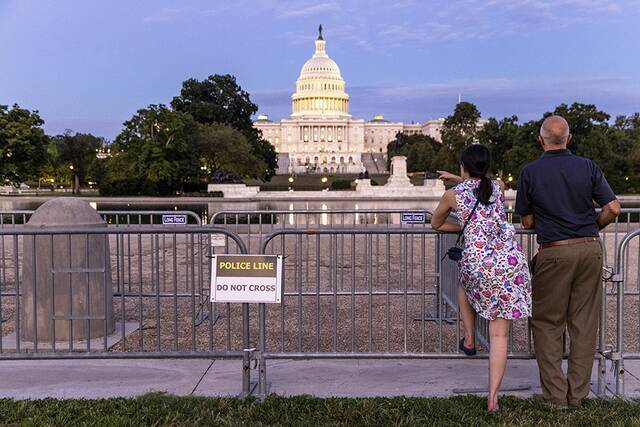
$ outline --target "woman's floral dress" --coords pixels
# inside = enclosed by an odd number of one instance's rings
[[[531,284],[528,266],[520,244],[516,241],[514,227],[507,219],[504,207],[504,198],[497,182],[492,181],[493,193],[489,206],[479,203],[464,232],[464,248],[462,258],[459,262],[460,282],[472,307],[481,317],[491,320],[496,318],[515,319],[531,316]],[[477,200],[474,193],[480,181],[475,179],[469,179],[453,188],[457,205],[456,213],[461,227],[469,216]]]

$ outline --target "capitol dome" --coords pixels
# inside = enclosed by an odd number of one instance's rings
[[[303,66],[296,84],[296,91],[292,96],[292,117],[314,116],[327,117],[349,117],[348,108],[349,97],[345,90],[345,83],[341,75],[339,67],[326,53],[326,43],[322,35],[322,26],[319,26],[319,35],[315,43],[315,51],[313,55]]]

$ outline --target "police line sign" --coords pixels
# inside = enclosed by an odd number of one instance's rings
[[[211,302],[246,303],[281,303],[282,288],[281,284],[282,278],[282,257],[265,255],[213,255],[211,269]]]

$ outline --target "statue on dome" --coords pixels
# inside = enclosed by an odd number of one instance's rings
[[[322,31],[323,29],[322,24],[320,24],[318,29],[319,33],[318,40],[324,40],[323,38]]]

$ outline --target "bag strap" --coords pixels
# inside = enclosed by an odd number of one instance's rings
[[[461,230],[458,234],[458,237],[456,241],[455,246],[458,246],[465,230],[477,208],[479,204],[479,199],[477,199],[471,212],[465,222],[462,229]]]

